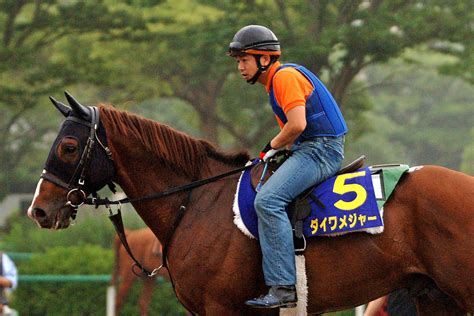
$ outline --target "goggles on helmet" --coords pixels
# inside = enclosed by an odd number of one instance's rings
[[[279,41],[275,40],[269,40],[267,41],[262,41],[254,43],[248,45],[244,45],[239,42],[232,42],[229,44],[228,55],[233,57],[246,55],[247,54],[259,54],[276,55],[280,55],[282,52],[275,50],[270,50],[264,46],[273,45],[280,45]]]

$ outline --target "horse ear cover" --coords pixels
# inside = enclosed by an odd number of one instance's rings
[[[57,101],[56,99],[51,96],[49,98],[53,104],[60,112],[64,117],[68,117],[71,111],[71,108],[61,102]]]
[[[73,112],[74,113],[81,118],[88,120],[90,117],[90,111],[88,107],[84,106],[77,101],[69,92],[65,91],[65,95],[68,102]]]

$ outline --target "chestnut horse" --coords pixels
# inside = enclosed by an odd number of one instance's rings
[[[120,315],[121,308],[134,283],[139,279],[143,282],[143,287],[140,294],[139,303],[140,315],[148,315],[148,308],[151,301],[158,275],[169,280],[168,274],[166,270],[162,270],[157,274],[151,277],[141,276],[131,270],[134,263],[123,246],[118,236],[115,236],[114,243],[114,249],[115,257],[114,270],[112,275],[111,284],[118,287],[117,292],[115,306],[116,315]],[[125,230],[128,243],[133,252],[134,256],[148,269],[152,269],[160,265],[162,261],[161,245],[156,237],[148,227],[136,230]]]
[[[363,304],[399,288],[408,288],[415,297],[419,315],[462,315],[474,310],[474,177],[438,166],[424,166],[404,175],[384,209],[385,231],[381,234],[352,233],[337,237],[316,237],[309,240],[305,254],[307,284],[308,288],[307,309],[309,314],[341,310]],[[105,106],[95,108],[83,106],[67,94],[69,107],[53,99],[56,106],[66,118],[52,147],[28,214],[42,228],[67,228],[85,196],[98,190],[112,180],[120,185],[129,198],[137,198],[226,172],[241,166],[250,158],[246,153],[224,153],[206,141],[193,138],[162,124]],[[259,242],[248,238],[234,225],[232,206],[239,174],[187,191],[157,199],[132,203],[138,213],[163,244],[174,230],[169,241],[167,259],[169,271],[178,298],[188,310],[203,315],[277,315],[277,310],[256,310],[246,307],[244,301],[266,291],[262,273]],[[188,205],[179,225],[175,225],[178,212],[182,204]]]

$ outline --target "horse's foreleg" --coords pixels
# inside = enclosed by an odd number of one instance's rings
[[[437,289],[432,289],[429,293],[416,297],[415,300],[417,308],[418,315],[423,316],[433,315],[440,316],[464,316],[468,313],[457,305],[455,301]]]
[[[135,279],[136,278],[122,278],[122,282],[120,283],[119,288],[117,292],[115,306],[115,313],[117,316],[120,315],[120,310],[124,302],[125,298],[128,294]]]
[[[139,300],[140,314],[144,316],[148,315],[148,308],[152,298],[153,292],[155,286],[156,278],[146,278],[145,280],[144,278],[142,293]]]

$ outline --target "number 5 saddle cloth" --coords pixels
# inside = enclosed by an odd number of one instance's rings
[[[350,232],[365,231],[374,234],[383,232],[383,206],[390,196],[403,174],[409,170],[408,165],[381,165],[361,168],[354,172],[340,174],[330,178],[317,186],[304,196],[298,203],[303,203],[308,209],[305,218],[301,220],[302,225],[300,229],[305,237],[338,235]],[[258,238],[258,220],[254,206],[254,201],[256,194],[251,182],[250,169],[242,173],[238,183],[233,205],[234,217],[234,222],[243,233],[252,238]]]

